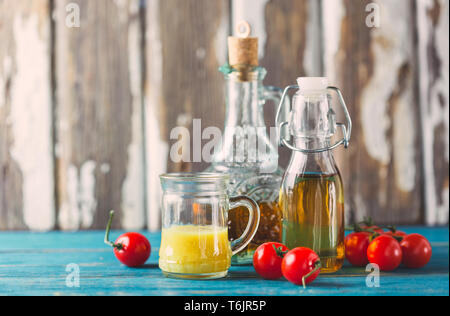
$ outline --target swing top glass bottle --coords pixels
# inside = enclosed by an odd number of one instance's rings
[[[321,259],[322,273],[331,273],[341,269],[344,259],[344,193],[342,179],[332,153],[333,149],[341,145],[348,146],[350,139],[352,123],[342,95],[338,88],[328,87],[328,82],[326,78],[298,78],[298,86],[291,86],[286,89],[282,99],[286,96],[288,91],[292,89],[299,89],[293,99],[293,106],[290,121],[279,124],[277,114],[277,124],[279,128],[288,124],[293,141],[293,145],[281,136],[280,145],[290,148],[293,152],[289,165],[283,177],[280,193],[280,206],[283,216],[282,242],[290,249],[298,247],[307,247],[315,250]],[[338,96],[346,117],[347,125],[336,122],[335,114],[332,108],[330,91],[336,92]],[[342,128],[343,138],[332,145],[332,138],[337,132],[337,127]]]

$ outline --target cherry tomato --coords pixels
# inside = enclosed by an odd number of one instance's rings
[[[108,245],[114,248],[114,253],[116,257],[120,262],[129,267],[137,267],[143,265],[147,261],[150,256],[151,252],[151,246],[149,242],[146,237],[141,234],[137,233],[126,233],[122,235],[113,243],[109,241],[109,233],[111,228],[112,220],[114,215],[114,211],[111,211],[105,234],[105,238],[104,242]]]
[[[370,243],[370,238],[371,234],[367,232],[356,232],[348,235],[345,239],[345,254],[347,259],[351,264],[355,266],[362,267],[366,266],[369,262],[367,255],[367,250]]]
[[[282,272],[284,277],[289,281],[297,285],[303,285],[304,288],[306,285],[314,281],[320,273],[320,261],[319,256],[312,250],[304,247],[300,247],[292,250],[287,253],[284,257],[282,263]]]
[[[393,271],[401,264],[402,260],[402,251],[399,243],[393,237],[386,235],[381,235],[373,240],[370,244],[367,251],[367,256],[370,263],[377,264],[381,271]]]
[[[271,243],[266,243],[258,247],[254,254],[253,259],[253,263],[255,270],[259,275],[265,279],[271,280],[275,280],[281,278],[282,276],[281,266],[284,255],[288,250],[286,246],[280,243],[270,242]]]
[[[137,267],[143,265],[147,261],[150,256],[151,251],[151,247],[149,242],[146,237],[138,233],[131,232],[121,235],[115,242],[114,253],[117,259],[125,265],[129,267]]]
[[[417,234],[412,234],[405,237],[400,244],[402,250],[403,256],[403,263],[406,267],[411,268],[421,268],[427,265],[431,259],[432,253],[432,248],[428,240],[424,236]]]

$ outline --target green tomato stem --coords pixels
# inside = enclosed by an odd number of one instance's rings
[[[363,221],[359,224],[363,224],[370,227],[370,226],[374,226],[375,225],[373,219],[370,217],[365,217]]]
[[[309,277],[315,273],[320,269],[321,269],[321,264],[320,260],[319,260],[315,262],[315,268],[310,272],[306,275],[302,277],[302,280],[303,288],[306,289],[306,281]]]
[[[273,243],[272,245],[278,257],[283,258],[284,258],[284,256],[290,251],[288,250],[284,251],[283,252],[282,247],[278,247],[278,249]]]
[[[111,228],[112,222],[114,216],[114,212],[112,209],[110,212],[109,219],[107,225],[104,239],[104,243],[110,246],[119,250],[121,250],[123,249],[123,245],[119,243],[120,244],[116,244],[114,243],[109,240],[109,236]]]

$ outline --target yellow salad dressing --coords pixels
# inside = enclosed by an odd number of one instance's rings
[[[228,237],[228,228],[208,226],[185,225],[187,226],[173,226],[170,228],[162,230],[159,265],[162,271],[173,273],[188,274],[207,274],[227,271],[231,264],[231,258],[232,254]]]

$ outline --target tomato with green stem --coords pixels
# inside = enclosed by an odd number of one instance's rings
[[[288,248],[284,245],[280,243],[274,242],[270,242],[261,245],[257,249],[254,254],[253,259],[253,265],[256,271],[259,275],[265,279],[270,280],[275,280],[281,278],[282,276],[281,266],[284,255],[288,252]]]
[[[151,252],[151,246],[147,238],[141,234],[132,232],[126,233],[122,235],[113,243],[109,240],[109,235],[114,214],[114,211],[111,211],[105,234],[104,242],[109,246],[113,247],[115,256],[120,262],[129,267],[135,267],[142,266],[147,261],[150,256]]]
[[[318,255],[312,250],[308,248],[300,247],[292,250],[287,253],[284,257],[282,263],[282,272],[284,277],[289,281],[297,285],[303,285],[304,289],[305,287],[316,279],[320,273],[321,265],[320,259]]]
[[[394,238],[390,236],[386,235],[381,235],[373,240],[370,244],[367,250],[367,257],[370,263],[377,264],[381,271],[392,271],[399,267],[402,261],[402,250],[398,241]]]

